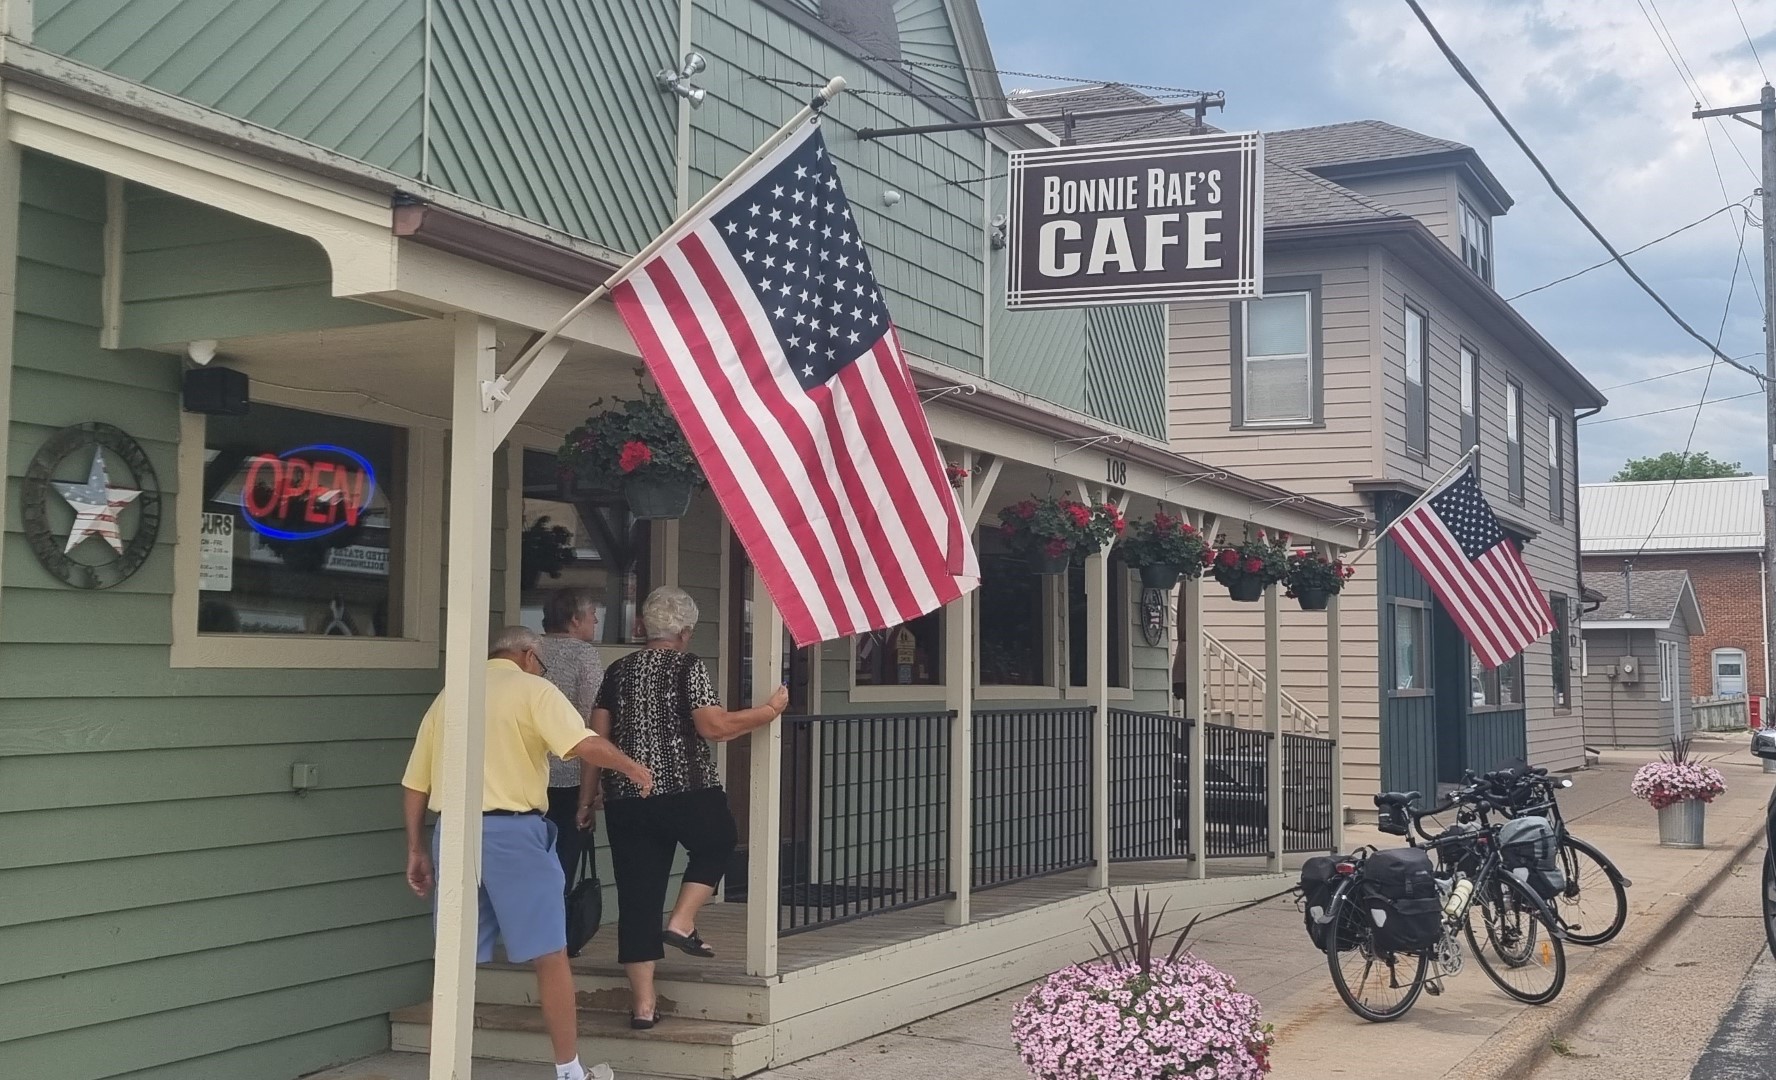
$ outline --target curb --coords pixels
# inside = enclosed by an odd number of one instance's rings
[[[1612,951],[1607,961],[1570,980],[1556,1004],[1543,1008],[1527,1007],[1521,1018],[1509,1028],[1513,1046],[1501,1047],[1495,1042],[1467,1057],[1449,1073],[1473,1080],[1524,1080],[1553,1054],[1551,1042],[1583,1020],[1604,997],[1619,987],[1647,958],[1674,935],[1682,919],[1729,877],[1732,869],[1763,838],[1765,821],[1762,811],[1684,879],[1687,887],[1675,895],[1678,901],[1664,917],[1637,935],[1628,932],[1604,948]]]

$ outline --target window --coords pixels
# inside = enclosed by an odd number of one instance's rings
[[[1122,560],[1120,552],[1113,549],[1108,569],[1107,622],[1108,686],[1127,689],[1129,681],[1128,646],[1132,616],[1128,588],[1130,572]],[[1069,686],[1080,687],[1088,686],[1088,631],[1086,581],[1084,567],[1072,567],[1068,576],[1068,598]]]
[[[403,637],[403,524],[408,433],[396,427],[255,403],[247,417],[211,416],[205,424],[196,631],[201,635],[265,635],[388,638]]]
[[[1747,693],[1746,668],[1746,651],[1736,648],[1723,648],[1712,651],[1712,693],[1716,696],[1737,696]]]
[[[1414,307],[1406,306],[1404,315],[1405,331],[1405,393],[1406,447],[1409,454],[1425,458],[1428,453],[1428,395],[1429,329],[1428,318]]]
[[[1569,599],[1561,594],[1553,593],[1549,597],[1555,624],[1552,641],[1552,676],[1555,708],[1565,709],[1570,707],[1570,649],[1569,642],[1570,616]]]
[[[1460,351],[1460,377],[1462,440],[1461,448],[1465,452],[1479,445],[1479,359],[1476,351],[1464,344]],[[1474,463],[1477,474],[1478,464],[1477,459]]]
[[[1512,501],[1521,504],[1524,500],[1524,463],[1522,421],[1522,386],[1513,379],[1506,384],[1506,434],[1508,466],[1508,495]]]
[[[1547,419],[1548,452],[1547,450],[1549,516],[1552,521],[1559,522],[1563,520],[1564,508],[1564,426],[1560,415],[1550,409]]]
[[[1469,649],[1471,704],[1474,709],[1513,709],[1522,707],[1522,680],[1521,655],[1494,669],[1486,671],[1477,655]]]
[[[1492,244],[1490,220],[1472,207],[1465,198],[1459,200],[1461,247],[1461,256],[1465,264],[1484,281],[1492,283]]]
[[[554,453],[525,449],[523,461],[523,529],[520,603],[522,624],[541,631],[543,606],[553,589],[582,587],[597,593],[598,641],[609,644],[640,643],[645,637],[639,624],[640,606],[651,587],[653,529],[650,522],[633,518],[620,494],[562,489]]]
[[[1274,282],[1266,298],[1235,304],[1236,397],[1234,414],[1239,424],[1259,426],[1309,425],[1319,421],[1314,353],[1317,337],[1317,285],[1292,291],[1277,291]]]
[[[1429,690],[1429,607],[1414,601],[1394,600],[1392,604],[1392,692],[1397,695],[1422,694]]]
[[[1680,675],[1678,667],[1680,659],[1678,642],[1661,639],[1658,644],[1660,702],[1672,702],[1680,687]]]
[[[1023,559],[1009,553],[995,529],[980,532],[981,583],[978,593],[979,684],[983,686],[1052,686],[1049,672],[1048,596],[1052,593],[1051,579],[1032,573]]]
[[[862,634],[855,639],[855,686],[934,686],[942,684],[942,613],[940,609],[893,628]]]

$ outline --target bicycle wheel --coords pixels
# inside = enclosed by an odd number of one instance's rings
[[[1328,935],[1326,954],[1333,982],[1342,1000],[1355,1014],[1369,1022],[1384,1023],[1401,1017],[1412,1007],[1424,987],[1428,960],[1426,955],[1399,955],[1377,951],[1368,918],[1348,896],[1348,883],[1336,892],[1329,908],[1330,926],[1337,931]],[[1341,938],[1352,947],[1340,950]]]
[[[1603,854],[1590,844],[1570,836],[1563,836],[1559,848],[1560,863],[1567,879],[1567,887],[1553,902],[1554,911],[1564,924],[1568,941],[1576,945],[1597,946],[1614,939],[1623,928],[1628,912],[1626,890],[1619,875]]]
[[[1563,945],[1537,907],[1527,887],[1511,877],[1495,874],[1483,888],[1477,890],[1468,912],[1465,935],[1477,961],[1491,980],[1506,994],[1525,1003],[1540,1005],[1553,1001],[1563,987],[1567,967]]]

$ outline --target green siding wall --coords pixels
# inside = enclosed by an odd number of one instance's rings
[[[311,240],[190,201],[136,185],[125,186],[121,346],[139,347],[410,320],[412,315],[331,296],[332,269],[323,248]]]
[[[438,686],[437,671],[176,670],[169,667],[173,545],[188,508],[177,489],[178,361],[162,355],[98,347],[103,178],[52,159],[28,155],[24,166],[19,289],[4,531],[4,602],[0,623],[0,957],[0,1076],[85,1080],[121,1076],[190,1080],[291,1077],[386,1046],[388,1009],[425,997],[429,968],[428,922],[400,879],[403,851],[395,786],[417,718]],[[19,478],[37,447],[60,426],[92,420],[116,424],[144,443],[165,491],[159,547],[138,575],[111,591],[85,594],[62,586],[39,567],[19,531]],[[323,786],[302,797],[288,791],[291,764],[319,763]]]
[[[81,62],[406,175],[417,175],[421,158],[424,0],[73,0],[35,0],[35,45]]]

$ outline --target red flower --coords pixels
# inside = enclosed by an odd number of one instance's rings
[[[1181,523],[1179,526],[1179,531],[1186,535],[1194,535],[1197,531],[1193,526],[1188,523]]]
[[[1238,565],[1239,559],[1238,553],[1232,549],[1223,549],[1216,558],[1219,564],[1226,567],[1233,567]]]
[[[629,474],[650,463],[654,457],[651,449],[642,441],[630,440],[623,445],[618,462],[621,472]]]
[[[1216,560],[1216,553],[1211,549],[1205,549],[1200,557],[1203,565],[1208,566],[1212,565]]]
[[[1063,507],[1078,528],[1084,529],[1089,526],[1091,519],[1090,511],[1084,505],[1077,503],[1066,503]]]
[[[1048,541],[1044,549],[1049,558],[1058,558],[1068,553],[1070,545],[1063,539],[1056,538]]]
[[[1017,517],[1027,520],[1033,517],[1036,511],[1036,503],[1032,500],[1025,500],[1015,505],[1013,510]]]
[[[1243,568],[1246,573],[1251,574],[1256,574],[1261,572],[1264,567],[1262,560],[1255,558],[1250,558],[1245,561]]]
[[[1008,539],[1015,536],[1018,530],[1014,524],[1007,522],[1000,527],[1001,534]]]
[[[1156,529],[1161,532],[1169,531],[1175,523],[1174,519],[1163,512],[1157,512],[1154,518],[1154,525]]]

